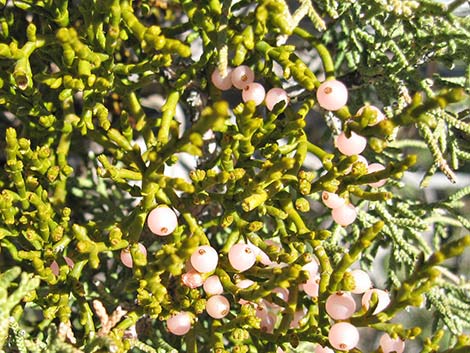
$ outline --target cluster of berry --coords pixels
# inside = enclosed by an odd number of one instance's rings
[[[330,346],[341,351],[355,348],[359,341],[359,331],[348,321],[356,310],[356,302],[352,294],[362,294],[362,306],[368,309],[374,292],[377,300],[373,316],[386,308],[390,302],[388,292],[372,287],[372,283],[367,273],[361,270],[352,270],[349,275],[354,279],[355,287],[351,292],[340,291],[332,294],[326,299],[325,307],[327,314],[335,321],[330,328],[328,337]],[[211,245],[201,245],[192,254],[181,277],[182,284],[190,288],[202,287],[208,297],[205,308],[208,315],[216,319],[224,318],[230,312],[230,301],[223,295],[224,287],[219,277],[214,273],[219,263],[219,254]],[[233,86],[242,90],[243,102],[254,101],[256,105],[265,104],[268,110],[272,111],[277,103],[288,104],[289,100],[286,92],[280,88],[273,88],[266,93],[264,88],[261,84],[254,82],[254,72],[247,66],[243,65],[232,69],[228,68],[225,77],[216,69],[212,74],[211,79],[214,86],[222,90],[228,90]],[[239,273],[249,270],[257,261],[267,266],[282,266],[286,264],[272,262],[266,253],[253,244],[237,243],[230,247],[227,258],[232,268]],[[317,92],[317,99],[320,106],[325,109],[335,111],[341,109],[347,102],[347,88],[338,80],[328,80],[321,84]],[[369,174],[385,168],[376,162],[369,165],[366,159],[359,154],[365,149],[367,142],[365,138],[351,131],[349,137],[343,132],[337,137],[335,144],[339,151],[347,156],[358,155],[358,162],[365,164]],[[323,191],[322,196],[323,203],[332,210],[332,219],[343,227],[353,223],[357,216],[356,208],[342,197],[334,193]],[[178,225],[177,214],[168,206],[159,206],[150,212],[147,219],[147,224],[150,231],[159,236],[170,235]],[[253,305],[256,310],[256,315],[260,320],[260,328],[266,332],[273,332],[283,308],[267,299],[261,299],[255,303],[240,298],[239,305]],[[318,261],[313,260],[301,268],[309,274],[309,279],[298,288],[314,299],[318,297],[320,278]],[[172,315],[166,322],[168,331],[176,335],[184,335],[191,329],[194,314],[183,311]],[[382,349],[385,353],[395,351],[399,353],[403,352],[404,342],[399,339],[392,339],[386,333],[381,340]],[[121,251],[121,262],[128,267],[133,267],[132,256],[128,248]],[[302,319],[306,314],[305,310],[299,310],[295,314],[290,326],[294,328],[299,326]],[[273,294],[288,302],[289,289],[279,287],[273,290]],[[245,289],[255,284],[253,280],[240,278],[236,285],[239,289]],[[377,115],[374,124],[384,119],[384,115],[375,107],[369,106]],[[315,352],[332,352],[331,348],[318,345]],[[145,257],[147,253],[145,246],[139,243],[139,250]],[[380,187],[385,181],[369,184],[373,187]],[[366,107],[362,107],[357,113],[359,117]]]
[[[360,337],[357,328],[348,322],[356,310],[356,302],[352,294],[362,294],[361,304],[364,308],[369,309],[371,299],[374,294],[377,300],[373,313],[375,315],[384,310],[390,304],[390,297],[386,291],[372,287],[372,282],[368,274],[361,270],[353,270],[349,272],[355,287],[349,292],[343,291],[330,294],[325,303],[325,309],[327,313],[333,320],[338,321],[331,326],[328,337],[330,345],[334,348],[340,350],[350,350],[357,346]],[[192,254],[188,263],[187,268],[181,279],[183,284],[191,288],[203,287],[204,291],[208,297],[205,308],[208,315],[216,319],[220,319],[226,316],[230,310],[230,301],[223,295],[224,289],[219,277],[213,273],[216,269],[219,262],[219,253],[209,245],[201,245]],[[263,265],[274,266],[282,266],[283,264],[272,262],[263,250],[252,244],[237,243],[230,247],[228,254],[228,260],[233,269],[239,272],[243,272],[249,269],[259,260]],[[147,223],[150,230],[156,235],[163,236],[170,234],[177,228],[177,216],[171,208],[164,206],[156,208],[149,213]],[[240,298],[239,304],[246,305],[254,305],[256,309],[256,315],[260,320],[260,328],[267,332],[272,332],[282,311],[281,307],[263,298],[257,304]],[[318,261],[313,260],[301,268],[309,274],[309,279],[301,285],[300,289],[313,298],[317,298],[320,278]],[[170,332],[176,335],[184,335],[191,329],[193,317],[191,313],[183,311],[172,315],[167,321],[167,327]],[[404,342],[399,339],[393,339],[385,333],[380,342],[383,352],[402,352],[404,348]],[[272,292],[286,302],[289,297],[288,289],[279,287]],[[295,328],[306,314],[304,310],[299,310],[295,314],[290,326]],[[123,251],[121,255],[122,262],[128,267],[132,267],[132,258],[128,251]],[[238,288],[245,289],[255,284],[251,279],[242,279],[236,283]],[[345,201],[337,196],[324,197],[329,207]],[[317,346],[316,352],[333,352],[329,347]],[[146,254],[145,246],[139,244],[141,252]]]
[[[272,111],[277,103],[284,102],[288,105],[289,98],[285,90],[281,88],[273,88],[266,92],[264,88],[260,83],[254,82],[254,72],[247,65],[242,65],[235,68],[227,68],[226,74],[222,75],[218,68],[214,70],[211,76],[211,80],[214,86],[223,91],[231,89],[233,86],[241,90],[242,90],[242,98],[243,102],[254,101],[257,106],[264,102],[268,110]]]
[[[356,163],[363,163],[367,169],[367,173],[369,174],[386,169],[381,163],[369,163],[364,157],[360,155],[365,149],[367,144],[367,139],[353,131],[349,132],[349,138],[344,130],[335,138],[335,146],[341,153],[347,156],[357,155],[358,159]],[[333,111],[337,111],[346,105],[348,98],[348,90],[342,82],[335,80],[329,80],[322,83],[317,90],[317,99],[320,106],[325,109]],[[324,191],[322,195],[322,199],[325,205],[332,210],[332,217],[335,222],[343,226],[346,226],[354,222],[357,216],[354,206],[338,195],[330,192]],[[361,116],[367,108],[372,110],[376,118],[369,122],[370,126],[376,125],[387,117],[375,106],[367,105],[362,107],[357,111],[356,116]],[[377,188],[382,186],[386,183],[385,179],[368,184],[369,186]]]

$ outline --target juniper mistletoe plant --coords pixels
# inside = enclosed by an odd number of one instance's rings
[[[0,0],[0,352],[186,352],[191,353],[388,352],[470,352],[470,285],[468,274],[470,167],[470,21],[468,1],[406,0],[200,0]]]

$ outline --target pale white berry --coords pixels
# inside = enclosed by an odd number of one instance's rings
[[[358,269],[350,271],[350,275],[354,278],[355,287],[351,290],[352,293],[357,294],[362,294],[364,293],[372,287],[372,282],[369,276],[365,271]]]
[[[120,258],[123,265],[129,268],[133,268],[133,262],[132,255],[129,248],[121,249]],[[138,243],[139,250],[146,258],[147,254],[147,250],[146,247],[142,244]]]
[[[373,313],[373,315],[375,315],[381,312],[389,305],[391,300],[389,295],[386,291],[379,289],[374,288],[368,290],[363,294],[362,299],[362,305],[367,309],[369,309],[370,303],[371,298],[373,293],[376,293],[378,300],[377,306],[376,307]]]
[[[245,103],[249,101],[254,101],[255,105],[259,105],[264,101],[265,97],[265,91],[264,87],[260,84],[256,82],[254,82],[247,84],[243,89],[242,94],[242,98]]]
[[[367,139],[364,137],[355,133],[352,130],[349,139],[343,131],[336,139],[335,144],[339,151],[343,154],[348,156],[361,154],[365,150],[367,143]]]
[[[182,274],[181,279],[182,283],[186,286],[193,289],[202,286],[204,282],[202,275],[197,271],[195,269],[191,269],[185,273]]]
[[[189,313],[185,312],[181,312],[174,315],[167,320],[167,324],[168,330],[172,333],[176,335],[183,335],[190,331],[191,325],[191,317]]]
[[[272,88],[266,93],[265,102],[266,106],[269,111],[273,110],[275,105],[280,102],[283,101],[285,106],[289,103],[289,98],[286,91],[284,89],[280,88]]]
[[[355,301],[350,293],[344,292],[337,292],[329,296],[326,301],[325,308],[329,316],[335,320],[345,320],[351,317],[356,310],[356,306]]]
[[[244,89],[248,84],[253,82],[254,80],[254,72],[249,67],[245,65],[241,65],[233,69],[231,73],[231,79],[232,83],[236,88],[240,89]]]
[[[224,90],[229,90],[232,86],[231,74],[232,70],[231,68],[227,68],[226,76],[222,76],[219,70],[216,68],[213,72],[211,76],[211,80],[215,87],[216,87],[221,90],[226,91]]]
[[[344,227],[354,222],[357,216],[357,212],[354,206],[350,204],[346,204],[344,205],[339,207],[332,210],[332,217],[335,222]]]
[[[218,262],[218,254],[215,249],[208,245],[202,245],[197,248],[191,256],[191,264],[196,271],[203,273],[211,272],[216,269]]]
[[[232,267],[236,270],[242,272],[247,270],[255,264],[256,260],[256,256],[253,250],[250,245],[241,243],[239,243],[232,246],[229,251],[228,255],[229,261]]]
[[[319,105],[324,109],[332,111],[336,111],[340,109],[347,104],[348,96],[348,91],[345,85],[341,82],[337,80],[329,80],[325,81],[319,86],[316,94]]]
[[[326,206],[331,209],[334,209],[343,206],[346,202],[346,200],[338,195],[334,193],[323,191],[322,194],[322,200],[325,205]]]
[[[347,322],[338,322],[331,326],[328,336],[329,341],[332,347],[336,349],[345,351],[350,350],[357,346],[359,339],[359,333],[356,327],[351,324]]]
[[[317,345],[315,349],[314,353],[334,353],[334,351],[330,348],[325,346],[325,347],[320,346],[322,345]]]
[[[208,314],[212,317],[216,319],[220,319],[224,317],[229,313],[230,309],[230,304],[228,300],[228,299],[221,295],[214,295],[209,298],[206,302],[206,310]]]
[[[389,334],[387,333],[386,333],[381,336],[379,343],[383,353],[403,353],[405,348],[405,343],[402,339],[398,337],[395,339],[391,338]]]
[[[317,298],[319,293],[319,290],[320,276],[317,275],[308,279],[303,285],[302,283],[302,288],[307,294],[313,298]]]
[[[378,163],[372,163],[368,165],[368,174],[387,169],[382,164]],[[372,187],[378,188],[382,186],[386,183],[386,179],[383,179],[376,182],[371,183],[367,184],[370,185]]]
[[[261,330],[268,333],[272,333],[274,329],[275,325],[277,321],[277,315],[273,312],[268,310],[268,308],[264,305],[263,301],[262,304],[258,305],[256,311],[256,316],[261,319],[260,326]]]
[[[209,277],[204,281],[203,288],[207,295],[213,295],[222,294],[224,290],[221,282],[219,277],[217,275],[213,275]]]
[[[309,274],[310,278],[311,278],[315,277],[318,273],[319,266],[317,261],[318,260],[314,259],[313,260],[302,266],[302,270],[307,271]]]
[[[165,206],[159,206],[152,210],[149,214],[147,220],[147,224],[151,232],[157,235],[161,236],[165,236],[171,234],[176,228],[178,224],[177,219],[176,213],[169,207]]]

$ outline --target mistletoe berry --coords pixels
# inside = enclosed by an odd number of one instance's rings
[[[351,324],[347,322],[339,322],[332,325],[329,331],[328,338],[331,346],[336,349],[344,351],[352,349],[357,346],[360,337],[357,328]]]
[[[191,317],[189,313],[187,312],[180,312],[170,317],[167,321],[167,327],[169,331],[170,332],[174,334],[179,336],[184,335],[190,331],[191,327]]]
[[[336,208],[332,209],[332,217],[335,222],[340,225],[344,227],[349,225],[353,223],[355,220],[357,216],[357,212],[354,206],[350,204],[345,204]]]
[[[129,248],[128,248],[121,250],[120,257],[120,258],[123,265],[129,268],[133,268],[133,262],[132,255]],[[142,244],[138,243],[139,250],[146,258],[147,254],[147,250],[146,247]]]
[[[269,111],[273,110],[275,105],[280,102],[284,102],[284,106],[288,104],[289,102],[289,98],[286,91],[284,89],[280,88],[272,88],[266,93],[265,102],[266,106]]]
[[[216,250],[210,246],[206,245],[198,247],[195,252],[191,256],[191,264],[196,271],[203,273],[212,272],[216,269],[218,262],[218,254]]]
[[[325,306],[327,312],[329,316],[335,320],[345,320],[351,317],[356,310],[356,306],[354,298],[349,293],[345,292],[339,292],[332,294],[327,298]]]
[[[239,89],[243,90],[246,86],[254,81],[254,72],[249,67],[245,65],[241,65],[233,69],[230,76],[233,86],[234,86]]]
[[[385,168],[382,164],[378,163],[372,163],[368,165],[368,173],[370,174],[378,171],[385,170]],[[372,187],[378,188],[383,186],[386,182],[386,179],[383,179],[376,182],[367,184],[370,185]]]
[[[317,298],[319,293],[319,289],[320,277],[321,276],[317,275],[310,278],[304,283],[301,285],[303,290],[310,296],[313,298]]]
[[[151,232],[157,235],[162,236],[166,236],[172,233],[176,228],[178,224],[176,213],[170,208],[166,206],[160,206],[153,209],[149,214],[147,220],[147,224]]]
[[[228,300],[228,299],[221,295],[214,295],[207,299],[206,306],[206,310],[208,314],[212,317],[216,319],[220,319],[224,317],[229,313],[230,309],[230,304]]]
[[[232,86],[232,82],[231,77],[232,68],[227,68],[226,76],[222,76],[219,70],[216,68],[213,72],[211,76],[211,82],[212,82],[214,86],[223,91],[229,90]]]
[[[395,339],[391,338],[389,334],[387,333],[386,333],[381,336],[379,343],[383,353],[403,353],[405,348],[405,342],[401,339],[398,337]]]
[[[336,146],[341,153],[348,156],[357,155],[363,152],[366,147],[367,143],[367,139],[364,137],[359,135],[352,131],[350,137],[347,137],[345,132],[343,132],[336,138],[335,143]]]
[[[362,305],[367,309],[369,308],[371,299],[374,292],[376,296],[378,301],[374,311],[373,310],[373,315],[375,315],[383,311],[390,304],[391,300],[389,295],[386,291],[379,289],[374,288],[368,290],[363,294],[362,299]]]
[[[348,100],[348,91],[345,85],[341,82],[337,80],[329,80],[325,81],[318,87],[316,95],[319,105],[323,108],[327,110],[336,111],[340,109],[345,106]]]
[[[369,276],[365,271],[358,269],[350,271],[350,274],[352,277],[354,281],[355,286],[351,291],[352,293],[357,294],[362,294],[364,293],[372,287],[372,282]]]
[[[200,273],[194,269],[190,269],[185,273],[182,274],[181,278],[182,284],[192,289],[197,288],[203,285],[204,281],[203,277],[202,277],[201,273]]]
[[[331,348],[324,346],[326,347],[320,346],[322,345],[317,345],[315,348],[315,349],[314,353],[334,353],[334,352]]]
[[[254,82],[247,84],[244,88],[242,92],[242,98],[245,103],[249,101],[254,101],[255,105],[259,105],[264,101],[265,97],[265,90],[264,88],[261,84]]]
[[[204,281],[203,288],[204,290],[207,295],[213,295],[222,294],[224,290],[221,282],[218,276],[217,275],[213,275],[209,277]]]
[[[231,265],[234,269],[238,271],[243,272],[251,268],[255,264],[256,260],[256,255],[251,246],[243,243],[239,243],[232,246],[229,251],[228,255],[229,261]]]
[[[334,193],[326,192],[328,191],[323,191],[322,194],[322,200],[325,205],[326,206],[331,209],[339,208],[339,207],[343,206],[346,202],[346,200],[338,195]]]

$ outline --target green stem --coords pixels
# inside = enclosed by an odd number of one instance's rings
[[[324,45],[316,38],[302,28],[296,27],[294,30],[294,34],[296,34],[302,38],[308,41],[314,45],[322,61],[324,70],[326,75],[326,79],[334,78],[334,63],[330,53],[325,45]]]

